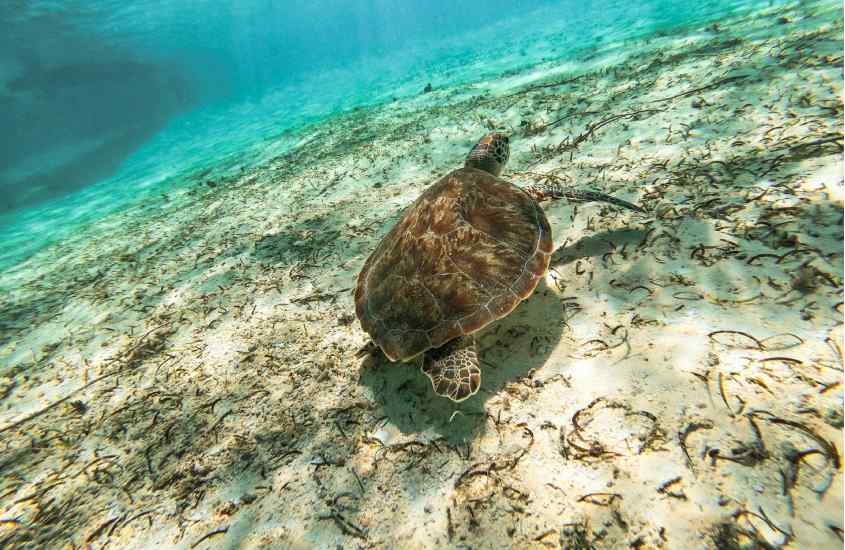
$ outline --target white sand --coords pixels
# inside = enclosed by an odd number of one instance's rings
[[[800,10],[773,10],[636,44],[606,67],[581,74],[551,63],[522,75],[429,94],[424,99],[349,113],[312,130],[303,148],[232,177],[109,218],[0,276],[2,333],[0,384],[0,547],[349,548],[653,548],[753,548],[756,543],[807,548],[841,548],[843,522],[842,449],[842,29],[839,5],[805,3]],[[354,356],[367,339],[355,320],[350,291],[363,261],[403,208],[431,182],[460,163],[471,145],[492,126],[510,130],[514,154],[504,177],[522,185],[551,175],[576,186],[597,189],[646,206],[654,216],[644,217],[603,205],[548,205],[557,248],[546,281],[515,312],[478,335],[485,364],[481,393],[458,406],[435,396],[423,374],[411,366]]]

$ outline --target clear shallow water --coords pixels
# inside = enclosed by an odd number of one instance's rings
[[[297,35],[267,3],[225,10],[223,5],[41,4],[41,15],[19,8],[14,45],[32,46],[2,66],[7,125],[17,130],[2,152],[5,199],[21,202],[6,218],[7,265],[56,240],[0,276],[0,547],[236,548],[459,547],[724,547],[840,548],[843,520],[840,447],[842,428],[842,87],[841,6],[826,1],[784,5],[738,4],[690,8],[653,4],[639,8],[598,6],[579,12],[561,3],[489,13],[472,24],[438,5],[388,18],[387,3],[327,12],[299,14]],[[460,164],[470,146],[490,128],[508,128],[515,139],[505,177],[520,186],[555,179],[639,203],[649,216],[597,205],[546,204],[555,249],[547,275],[530,299],[478,336],[484,366],[479,394],[457,405],[435,395],[430,381],[419,369],[358,353],[369,338],[356,319],[352,293],[363,263],[398,214],[439,175]]]
[[[280,153],[297,142],[296,129],[354,107],[391,101],[437,101],[419,94],[428,82],[437,89],[486,80],[487,84],[470,92],[497,91],[490,82],[509,72],[552,60],[575,71],[624,53],[624,41],[754,7],[754,2],[649,2],[632,5],[614,2],[493,2],[469,15],[451,2],[406,3],[389,1],[357,3],[322,1],[294,7],[254,0],[245,2],[107,2],[20,2],[0,7],[0,23],[11,30],[0,43],[0,101],[4,107],[0,120],[7,129],[0,150],[0,186],[4,198],[0,213],[0,269],[19,263],[45,245],[65,237],[91,221],[185,183],[187,174],[209,170],[210,179]]]

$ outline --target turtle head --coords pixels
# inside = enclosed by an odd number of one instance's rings
[[[509,139],[507,135],[500,133],[490,133],[482,138],[473,148],[466,159],[465,166],[480,169],[490,173],[495,176],[499,176],[503,168],[509,157]]]

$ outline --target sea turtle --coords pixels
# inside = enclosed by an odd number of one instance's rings
[[[603,201],[642,212],[636,205],[597,192],[569,190],[552,183],[520,188],[498,177],[509,157],[509,138],[500,132],[485,136],[472,148],[463,167],[451,172],[429,187],[412,203],[367,259],[358,277],[355,293],[356,314],[363,328],[390,361],[421,359],[421,369],[430,379],[435,392],[454,401],[461,401],[476,393],[480,385],[480,370],[477,350],[473,334],[492,322],[507,315],[523,300],[531,294],[548,268],[553,247],[549,222],[539,204],[541,200],[564,198],[577,201]]]

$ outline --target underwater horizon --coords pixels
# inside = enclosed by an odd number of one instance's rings
[[[9,129],[0,152],[0,186],[6,198],[0,205],[0,269],[10,268],[42,248],[109,214],[181,186],[198,173],[214,178],[245,169],[297,146],[302,129],[352,109],[419,97],[427,83],[441,89],[465,86],[467,93],[496,93],[495,88],[473,89],[472,84],[496,75],[551,63],[572,63],[571,72],[602,65],[620,54],[624,40],[661,32],[753,8],[753,0],[712,3],[653,1],[632,8],[608,1],[580,5],[569,2],[493,2],[466,15],[452,3],[371,2],[354,6],[326,1],[291,7],[259,1],[223,2],[209,1],[161,6],[107,2],[19,2],[0,9],[0,19],[9,30],[0,62],[0,96],[4,105],[2,123]],[[341,33],[347,23],[351,34]]]
[[[470,4],[440,0],[186,1],[10,0],[0,10],[0,268],[0,548],[359,549],[498,548],[842,548],[845,525],[843,351],[845,180],[843,166],[843,7],[832,0],[643,1],[499,0]]]

